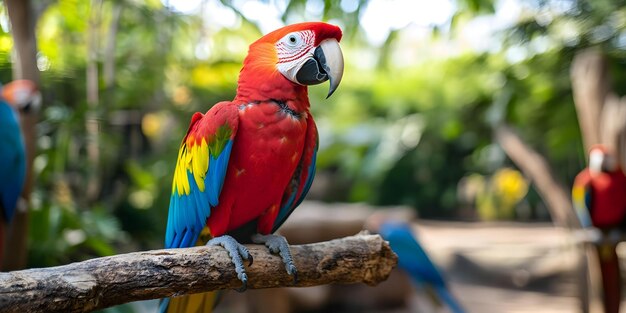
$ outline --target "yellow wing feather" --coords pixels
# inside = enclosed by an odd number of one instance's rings
[[[191,166],[194,179],[200,191],[204,193],[205,187],[204,181],[209,165],[209,153],[208,146],[204,137],[199,145],[195,145],[192,149],[193,159]]]
[[[198,187],[201,192],[204,192],[205,188],[204,180],[209,166],[209,149],[206,140],[203,138],[199,144],[195,143],[193,138],[189,138],[186,143],[182,143],[177,160],[172,188],[172,193],[177,192],[179,196],[185,195],[189,195],[191,191],[187,173],[191,172]]]

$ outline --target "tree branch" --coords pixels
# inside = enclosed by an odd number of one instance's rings
[[[103,0],[91,0],[90,6],[91,10],[88,24],[87,49],[86,88],[86,98],[88,106],[88,110],[85,121],[87,158],[89,163],[90,171],[87,176],[86,193],[86,198],[88,203],[93,203],[99,196],[101,187],[100,176],[101,171],[100,166],[100,121],[97,111],[100,105],[99,82],[99,71],[98,67],[100,43],[100,26],[102,18]]]
[[[608,73],[608,66],[606,60],[598,49],[589,49],[579,53],[577,53],[571,65],[571,78],[573,95],[584,145],[585,151],[589,151],[591,146],[601,141],[599,124],[601,119],[601,112],[606,98],[609,92],[610,80]]]
[[[146,251],[93,259],[56,267],[0,273],[0,312],[31,312],[35,311],[58,312],[84,312],[128,302],[223,289],[234,289],[241,286],[227,252],[220,247],[196,247],[192,248]],[[360,234],[355,236],[308,245],[290,246],[298,272],[298,282],[293,286],[293,278],[287,274],[280,258],[269,253],[267,248],[257,245],[248,245],[254,260],[253,266],[247,267],[249,288],[268,288],[290,286],[302,287],[334,283],[363,283],[374,285],[386,279],[397,262],[397,257],[391,250],[387,242],[377,235]]]
[[[546,203],[552,218],[555,224],[567,228],[580,228],[580,223],[571,204],[570,198],[566,188],[558,182],[547,160],[523,141],[513,130],[506,126],[502,125],[495,129],[496,139],[505,152],[509,157],[532,181],[535,185],[537,190]]]

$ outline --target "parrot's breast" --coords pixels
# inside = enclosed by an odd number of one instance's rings
[[[592,202],[591,215],[594,226],[602,228],[607,227],[616,227],[623,221],[626,216],[626,192],[623,190],[626,185],[626,178],[620,170],[610,173],[603,173],[591,180],[592,192]]]
[[[249,222],[267,214],[277,216],[284,192],[300,161],[304,148],[308,112],[298,112],[291,103],[276,101],[265,102],[246,104],[239,107],[239,127],[233,148],[219,204],[215,212],[231,209],[229,221],[225,231],[230,231]],[[207,222],[214,236],[219,235],[213,232],[219,228],[212,227],[212,215]]]

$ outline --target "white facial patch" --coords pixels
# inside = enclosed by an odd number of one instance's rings
[[[41,93],[38,91],[34,91],[31,89],[19,88],[14,91],[13,98],[14,105],[19,109],[24,109],[27,105],[31,105],[33,109],[39,109],[41,102]]]
[[[597,150],[593,150],[590,152],[589,163],[589,170],[593,173],[598,173],[602,172],[602,166],[605,158],[605,154],[601,151]]]
[[[306,61],[313,56],[314,52],[315,33],[310,30],[305,30],[287,34],[287,35],[277,42],[276,47],[278,59],[277,66],[278,71],[282,73],[287,78],[293,82],[298,83],[296,79],[297,72]]]

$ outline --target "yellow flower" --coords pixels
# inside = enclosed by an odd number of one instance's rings
[[[143,133],[148,137],[152,139],[159,135],[162,127],[163,120],[162,116],[157,113],[146,113],[143,118],[141,125]]]
[[[523,176],[519,171],[509,168],[502,168],[495,173],[492,179],[494,189],[495,193],[501,196],[503,200],[511,204],[515,204],[524,198],[528,191],[529,185]]]

